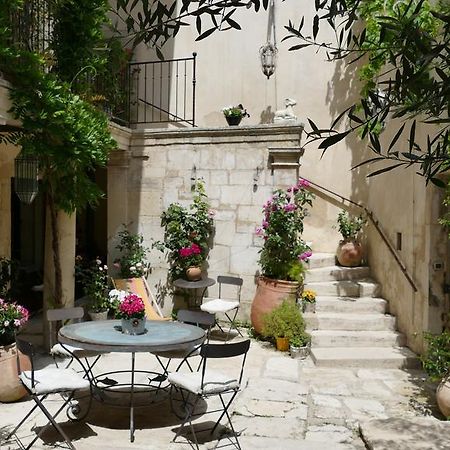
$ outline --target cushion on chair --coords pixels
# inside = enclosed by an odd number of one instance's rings
[[[229,390],[233,390],[239,388],[239,382],[235,379],[218,372],[207,370],[205,374],[203,389],[203,391],[201,385],[202,376],[201,372],[192,372],[188,373],[176,372],[169,373],[168,377],[168,381],[172,384],[196,394],[210,394],[221,393]]]
[[[64,344],[64,346],[60,344],[55,344],[50,351],[50,355],[55,355],[63,357],[71,357],[74,355],[79,358],[92,357],[97,356],[103,353],[99,352],[86,350],[76,347],[70,345]]]
[[[31,371],[25,371],[21,373],[19,377],[24,385],[31,391],[39,395],[57,392],[63,392],[84,389],[88,389],[90,385],[89,381],[71,369],[63,369],[51,367],[38,370],[35,370],[34,375],[35,386],[33,391],[32,386]]]
[[[201,310],[212,314],[219,313],[224,313],[232,310],[239,307],[239,302],[230,300],[218,299],[215,299],[205,302],[200,306]]]

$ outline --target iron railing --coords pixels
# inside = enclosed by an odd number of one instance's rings
[[[322,192],[324,194],[328,195],[330,194],[354,206],[363,210],[392,255],[397,264],[410,285],[414,292],[418,291],[417,286],[412,276],[409,272],[406,266],[401,259],[398,253],[380,226],[372,211],[371,211],[365,206],[351,200],[341,195],[309,180],[303,177],[314,189]],[[341,205],[345,208],[347,205]]]
[[[180,122],[195,126],[196,75],[196,53],[191,57],[160,61],[134,62],[129,64],[128,81],[129,104],[128,121],[130,125]]]

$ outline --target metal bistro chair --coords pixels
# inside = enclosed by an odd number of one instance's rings
[[[49,422],[60,434],[71,449],[76,449],[64,431],[55,419],[64,408],[68,405],[67,415],[70,420],[78,421],[84,419],[89,411],[92,395],[89,396],[89,403],[84,414],[79,416],[80,410],[79,404],[73,398],[76,391],[88,389],[92,392],[91,383],[87,378],[76,372],[71,368],[48,367],[36,371],[34,363],[35,351],[32,344],[17,337],[16,341],[18,350],[30,358],[31,366],[31,371],[23,371],[20,366],[20,360],[17,358],[19,377],[23,385],[36,404],[34,406],[7,437],[6,440],[10,439],[33,412],[38,408],[42,411],[49,421]],[[43,402],[49,395],[56,393],[60,394],[64,401],[62,405],[53,416],[44,405]],[[45,427],[42,427],[36,436],[26,448],[26,450],[30,449],[42,433]]]
[[[241,337],[243,337],[242,332],[235,326],[235,320],[239,310],[242,284],[243,284],[243,279],[239,277],[227,276],[218,276],[217,279],[219,291],[218,290],[219,298],[211,299],[205,299],[204,303],[200,306],[201,310],[211,314],[224,313],[229,322],[229,329],[226,335],[226,340],[227,342],[232,329],[235,329]],[[234,299],[227,298],[223,296],[225,290],[224,285],[235,286],[235,294],[236,298]],[[216,324],[223,334],[225,332],[216,318]],[[230,317],[229,312],[230,314],[234,311],[233,317]]]
[[[84,309],[81,307],[72,307],[68,308],[51,309],[47,311],[47,319],[49,323],[50,345],[50,354],[52,355],[56,365],[58,367],[57,357],[68,358],[70,359],[64,368],[68,368],[73,362],[76,356],[76,359],[83,358],[86,365],[81,367],[88,372],[93,380],[93,376],[92,369],[99,359],[104,353],[96,351],[90,351],[86,350],[66,344],[63,345],[59,343],[54,344],[55,331],[54,324],[59,321],[65,322],[70,321],[80,321],[84,315]],[[96,358],[91,362],[87,359],[90,357]]]
[[[200,349],[201,345],[197,345],[196,347],[185,350],[166,352],[161,352],[153,353],[156,357],[164,372],[162,376],[156,380],[161,382],[167,379],[169,365],[173,359],[183,359],[182,363],[185,363],[192,372],[193,370],[188,360],[191,357],[200,355]],[[193,324],[206,330],[206,340],[208,343],[211,328],[215,325],[215,316],[206,312],[201,311],[187,310],[178,310],[177,317],[177,321],[188,324]],[[167,359],[166,363],[162,362],[162,357]],[[176,369],[178,372],[180,364]]]
[[[201,347],[200,354],[202,358],[201,370],[197,372],[186,373],[180,372],[170,373],[168,377],[169,382],[183,393],[185,412],[185,416],[182,423],[178,429],[173,440],[174,443],[187,423],[189,423],[193,439],[198,450],[199,448],[198,442],[192,420],[196,416],[212,413],[221,412],[220,416],[212,428],[204,429],[200,431],[205,431],[209,430],[212,436],[223,417],[226,416],[234,438],[236,448],[241,449],[236,431],[234,430],[228,410],[230,406],[240,389],[246,357],[248,351],[250,346],[250,340],[246,340],[240,342],[225,344],[205,344]],[[207,366],[208,360],[214,358],[218,359],[234,357],[242,357],[239,374],[237,377],[225,375],[223,371],[210,370]],[[217,395],[220,399],[222,407],[211,411],[195,413],[195,409],[200,400],[204,400]],[[223,397],[228,394],[231,396],[227,400]],[[194,397],[191,402],[190,397]]]

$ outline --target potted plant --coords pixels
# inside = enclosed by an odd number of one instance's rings
[[[23,387],[18,377],[17,364],[17,357],[20,358],[21,367],[27,370],[31,370],[31,365],[27,357],[23,355],[17,350],[15,340],[15,335],[25,324],[28,320],[29,316],[28,310],[22,306],[14,302],[9,302],[0,298],[0,398],[0,402],[9,402],[18,400],[26,395],[26,391]]]
[[[121,319],[121,330],[123,334],[137,335],[146,333],[146,327],[145,306],[142,298],[135,294],[131,293],[127,293],[119,305],[117,314],[116,316]]]
[[[170,266],[169,275],[172,282],[178,278],[199,279],[203,269],[209,253],[209,240],[213,230],[213,219],[214,213],[210,208],[203,180],[197,180],[193,187],[193,201],[187,208],[175,202],[170,204],[167,210],[161,214],[161,223],[164,228],[164,241],[155,242],[154,246],[165,253]],[[190,272],[196,272],[192,277]]]
[[[424,336],[428,344],[426,353],[421,358],[423,367],[432,381],[440,381],[436,391],[436,398],[438,406],[443,415],[448,418],[450,417],[450,383],[449,379],[450,375],[450,331],[446,331],[437,335],[426,333]]]
[[[99,257],[94,260],[86,263],[85,263],[81,257],[77,255],[75,269],[77,278],[78,278],[83,288],[84,294],[89,297],[88,313],[92,321],[93,320],[106,320],[110,306],[110,301],[108,295],[108,288],[109,284],[108,269],[107,265],[103,264]]]
[[[316,298],[316,294],[315,291],[311,290],[304,290],[301,295],[302,305],[302,310],[304,313],[307,312],[315,313]]]
[[[222,109],[222,113],[223,113],[227,121],[228,125],[232,126],[237,125],[239,125],[243,117],[250,117],[246,110],[243,106],[244,105],[240,104],[236,106],[229,106]]]
[[[339,231],[343,238],[340,242],[338,247],[336,256],[339,264],[346,267],[353,267],[360,266],[361,264],[363,253],[362,245],[359,241],[358,236],[362,228],[366,221],[362,216],[352,216],[346,211],[341,211],[338,215],[337,222]]]
[[[309,334],[305,332],[293,336],[289,342],[289,349],[291,357],[294,358],[305,359],[310,354],[310,350],[311,338]]]
[[[289,299],[284,299],[280,305],[268,313],[264,314],[263,319],[262,336],[275,340],[277,349],[281,351],[287,351],[289,348],[289,341],[295,336],[302,336],[305,332],[305,324],[302,315],[296,302]]]
[[[125,228],[117,234],[120,240],[116,248],[120,253],[120,256],[114,260],[114,266],[118,271],[118,278],[125,279],[131,279],[146,276],[150,269],[150,265],[147,259],[149,249],[144,246],[143,243],[144,237],[140,234],[134,234],[128,231],[129,230]]]
[[[262,316],[280,304],[286,298],[297,299],[305,268],[304,262],[307,262],[312,253],[309,247],[301,237],[303,230],[303,221],[308,213],[307,207],[312,205],[314,195],[306,189],[309,185],[306,180],[300,179],[297,184],[284,190],[276,190],[273,195],[263,206],[264,217],[261,226],[256,228],[256,234],[264,240],[260,253],[259,263],[263,273],[258,279],[258,285],[251,309],[251,321],[256,332],[262,333]]]

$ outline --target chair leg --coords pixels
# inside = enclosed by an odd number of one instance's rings
[[[223,399],[222,395],[219,395],[222,405],[224,409],[223,413],[221,415],[211,431],[211,434],[213,434],[220,421],[225,414],[227,418],[229,426],[231,427],[232,433],[234,437],[236,440],[236,445],[238,449],[238,450],[242,450],[238,439],[238,435],[235,430],[231,420],[231,418],[228,412],[229,407],[237,394],[236,390],[226,405]]]
[[[6,438],[6,442],[7,441],[11,438],[11,436],[15,434],[22,425],[34,411],[38,408],[38,404],[35,404],[32,408],[19,423],[8,435]],[[44,399],[46,397],[45,395]]]
[[[235,326],[234,322],[238,313],[238,309],[236,309],[234,315],[232,319],[226,312],[225,314],[230,323],[230,327],[227,333],[227,338],[226,340],[227,342],[231,331],[233,328],[238,332],[241,337],[243,337],[243,336],[240,330]]]
[[[178,429],[175,436],[172,441],[172,442],[176,442],[177,437],[178,437],[188,421],[190,426],[194,441],[197,449],[199,449],[199,446],[192,421],[192,415],[195,410],[195,408],[197,404],[201,397],[197,395],[195,400],[192,405],[189,405],[186,400],[185,406],[186,414],[184,418],[182,423]]]

